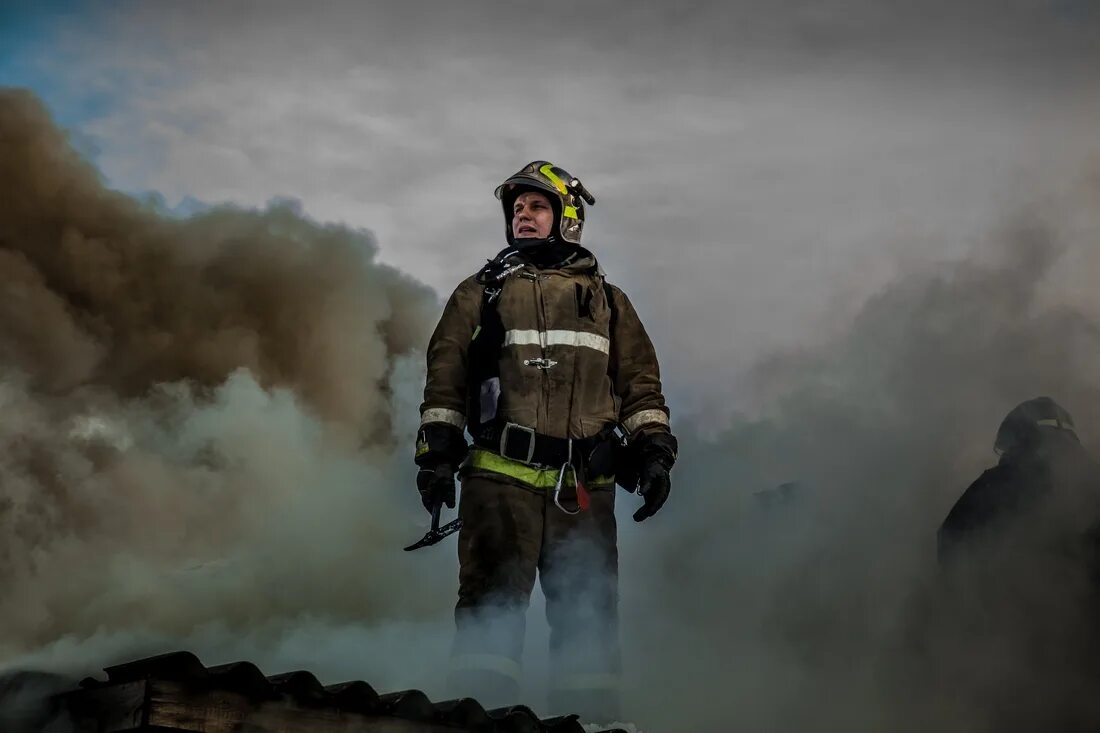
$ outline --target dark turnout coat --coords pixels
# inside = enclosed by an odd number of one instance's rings
[[[963,552],[993,543],[1009,543],[1025,551],[1028,544],[1043,543],[1049,548],[1051,542],[1063,544],[1088,536],[1100,515],[1100,468],[1073,435],[1066,431],[1041,432],[1033,444],[1004,456],[998,465],[986,471],[970,485],[949,512],[938,531],[937,542],[940,561],[946,565]]]
[[[496,389],[483,388],[474,392],[482,418],[495,417],[559,438],[583,438],[595,434],[610,421],[620,420],[629,433],[644,429],[668,429],[668,411],[661,389],[660,372],[653,345],[629,299],[615,286],[608,288],[615,303],[610,306],[594,259],[588,254],[560,269],[539,269],[528,263],[504,279],[497,307],[504,331],[498,366],[499,384]],[[481,322],[483,287],[472,276],[461,283],[450,298],[428,346],[426,387],[421,408],[422,422],[447,422],[463,428],[469,415],[468,369],[471,341]]]

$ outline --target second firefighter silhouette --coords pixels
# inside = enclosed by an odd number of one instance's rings
[[[936,678],[943,680],[948,699],[968,701],[967,715],[975,729],[1003,731],[1095,731],[1100,729],[1100,703],[1094,694],[1100,681],[1100,634],[1095,621],[1100,605],[1097,580],[1100,516],[1100,470],[1079,440],[1070,414],[1051,399],[1042,397],[1019,404],[1003,421],[994,444],[1001,460],[972,483],[947,515],[937,535],[941,568],[939,631]]]
[[[451,673],[458,692],[507,703],[517,698],[527,605],[537,575],[544,591],[551,634],[551,708],[604,720],[616,717],[619,669],[615,482],[639,492],[644,501],[633,517],[639,522],[658,511],[669,494],[671,469],[677,452],[653,346],[633,306],[621,290],[607,283],[593,253],[580,246],[586,208],[595,200],[579,180],[546,161],[535,161],[507,179],[495,192],[502,203],[508,246],[476,274],[460,283],[448,301],[428,347],[426,383],[417,448],[418,486],[426,509],[455,503],[455,470],[462,476],[459,547],[460,583]],[[468,449],[463,429],[473,438]]]
[[[999,552],[1030,553],[1068,544],[1091,534],[1091,528],[1096,516],[1100,470],[1080,442],[1072,419],[1068,412],[1048,396],[1022,402],[1006,416],[997,433],[994,448],[1001,460],[971,484],[949,512],[938,533],[938,553],[941,564],[948,566],[965,555],[999,546]]]

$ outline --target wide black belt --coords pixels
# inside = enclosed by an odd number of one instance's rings
[[[597,434],[585,438],[575,439],[561,438],[538,433],[533,429],[513,423],[494,424],[479,431],[474,440],[475,445],[497,452],[504,457],[530,465],[558,468],[568,463],[585,461],[597,444],[611,437],[615,424],[611,423]]]

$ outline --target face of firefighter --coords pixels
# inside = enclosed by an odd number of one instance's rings
[[[537,192],[530,191],[519,194],[513,206],[512,228],[513,238],[529,238],[546,239],[550,234],[553,227],[554,213],[547,195]]]

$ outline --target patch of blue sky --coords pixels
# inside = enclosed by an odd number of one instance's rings
[[[88,131],[96,121],[124,110],[130,95],[139,94],[141,84],[162,83],[162,79],[143,75],[142,70],[114,67],[109,63],[95,66],[95,76],[83,73],[95,59],[82,58],[81,54],[96,53],[95,39],[109,36],[104,27],[111,22],[109,12],[122,12],[118,5],[72,0],[0,0],[0,86],[27,88],[43,100],[55,121],[68,132],[70,142],[84,158],[98,165],[102,148],[100,142]],[[207,204],[187,196],[173,207],[159,193],[141,188],[139,183],[132,181],[130,186],[122,185],[123,189],[165,214],[187,216],[205,210]],[[162,151],[147,146],[138,157],[154,168]],[[106,175],[108,186],[119,184]],[[134,174],[139,182],[142,175]]]
[[[44,100],[56,120],[68,129],[77,128],[83,123],[103,115],[112,105],[112,98],[101,90],[82,91],[70,83],[65,75],[66,63],[77,61],[66,57],[67,52],[61,30],[83,28],[92,33],[99,19],[94,3],[69,0],[26,0],[20,1],[0,0],[0,85],[28,88]]]

